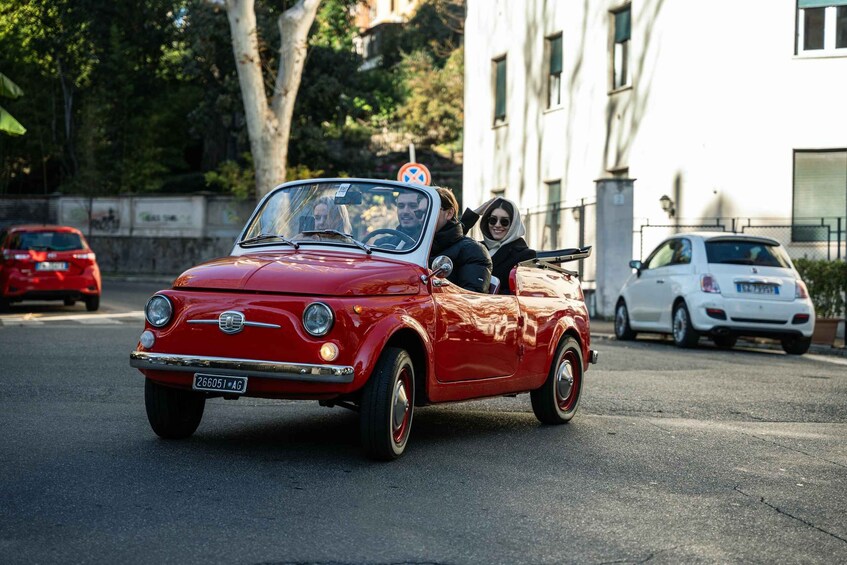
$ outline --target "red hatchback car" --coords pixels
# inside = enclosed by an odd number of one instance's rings
[[[366,453],[375,459],[393,459],[405,452],[416,406],[530,392],[534,413],[543,424],[562,424],[572,419],[578,407],[585,372],[598,355],[590,347],[589,318],[577,273],[559,267],[561,262],[587,257],[591,248],[539,254],[541,258],[522,263],[510,272],[515,295],[484,294],[466,290],[448,281],[453,265],[448,257],[429,258],[440,201],[434,188],[366,179],[331,179],[288,182],[262,199],[229,256],[191,268],[174,281],[173,286],[154,295],[145,306],[146,327],[129,362],[144,374],[146,412],[153,431],[165,439],[191,436],[201,421],[207,397],[251,397],[319,400],[322,405],[352,408],[360,413],[360,437]],[[396,206],[400,198],[418,203],[417,230],[407,225],[412,219]]]
[[[78,300],[83,300],[88,311],[96,311],[99,307],[101,288],[101,277],[94,253],[79,230],[73,227],[45,225],[23,225],[0,228],[0,311],[8,310],[10,303],[26,300],[63,300],[66,305],[73,305]]]

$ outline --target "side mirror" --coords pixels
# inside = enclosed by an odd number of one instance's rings
[[[453,267],[452,260],[447,256],[437,256],[432,262],[431,267],[432,272],[430,277],[434,278],[446,278],[452,273]]]
[[[640,278],[641,271],[643,267],[643,263],[641,261],[637,260],[632,260],[629,262],[629,266],[637,271],[637,276],[639,276]]]

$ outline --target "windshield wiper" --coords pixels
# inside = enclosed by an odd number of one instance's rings
[[[277,234],[272,234],[264,233],[253,237],[242,240],[237,243],[240,245],[247,245],[258,242],[273,239],[277,239],[284,243],[292,246],[296,249],[299,249],[299,244],[288,239],[281,235]]]
[[[305,235],[319,235],[323,234],[334,235],[338,235],[347,238],[355,245],[369,254],[373,253],[371,247],[357,240],[350,234],[344,233],[337,230],[329,229],[325,230],[312,230],[301,232]]]

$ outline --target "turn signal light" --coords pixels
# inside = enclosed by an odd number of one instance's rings
[[[327,342],[321,346],[320,351],[321,358],[325,361],[329,362],[333,361],[338,357],[339,351],[338,347],[335,343]]]

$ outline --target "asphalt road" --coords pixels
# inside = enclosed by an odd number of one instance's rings
[[[843,358],[791,357],[775,351],[701,349],[682,352],[665,341],[595,341],[602,358],[587,374],[580,411],[568,426],[541,427],[533,416],[526,395],[419,409],[407,453],[400,461],[380,465],[362,457],[358,444],[356,413],[319,407],[315,401],[209,400],[199,431],[188,441],[160,441],[148,427],[143,404],[143,377],[127,363],[143,324],[139,313],[147,296],[162,284],[106,283],[101,312],[87,314],[82,306],[33,304],[0,317],[0,563],[663,563],[700,562],[847,563],[847,364]]]

